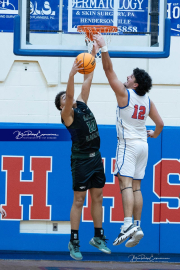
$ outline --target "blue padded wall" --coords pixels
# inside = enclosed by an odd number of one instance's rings
[[[100,125],[99,129],[101,140],[101,153],[104,164],[106,177],[106,184],[103,191],[103,208],[104,216],[103,227],[106,235],[109,240],[108,245],[114,254],[122,253],[137,254],[141,253],[145,254],[152,253],[180,253],[179,246],[175,244],[173,239],[180,240],[178,235],[179,205],[178,197],[180,192],[179,185],[179,178],[180,170],[178,166],[179,154],[179,150],[178,143],[180,135],[180,128],[165,127],[161,135],[156,139],[148,139],[149,151],[148,165],[147,165],[145,177],[142,182],[142,190],[144,202],[142,214],[142,223],[141,225],[145,235],[138,246],[131,249],[126,248],[124,243],[116,247],[111,244],[119,233],[123,218],[123,211],[121,201],[118,182],[113,176],[113,167],[116,150],[117,139],[115,126],[106,126]],[[24,168],[20,175],[21,180],[32,181],[33,174],[30,170],[31,162],[32,158],[40,158],[42,157],[51,159],[51,169],[48,173],[46,189],[47,191],[47,206],[51,206],[50,216],[49,220],[56,221],[70,221],[70,211],[73,199],[72,185],[70,164],[71,144],[70,137],[63,125],[27,124],[14,124],[2,123],[0,126],[0,153],[1,157],[0,184],[0,204],[7,202],[10,215],[12,209],[16,214],[16,208],[13,202],[13,197],[9,198],[8,191],[10,187],[6,185],[6,178],[7,176],[5,162],[6,158],[23,158],[24,164]],[[20,220],[14,216],[13,218],[0,221],[0,230],[4,233],[1,235],[0,250],[33,251],[39,251],[68,252],[67,246],[70,236],[69,234],[37,234],[20,233]],[[94,233],[93,224],[90,215],[90,202],[87,198],[84,205],[83,216],[80,225],[80,230],[81,252],[97,252],[93,247],[89,245],[89,241]],[[169,207],[176,210],[177,214],[175,218],[177,223],[159,223],[167,214],[161,211],[162,205],[160,202],[169,202]],[[22,216],[23,220],[30,220],[30,206],[32,203],[32,198],[29,194],[21,197],[20,203],[23,207]],[[163,177],[170,166],[170,174],[168,185],[173,189],[170,193],[171,199],[162,198],[162,192],[165,192],[161,183],[167,183]],[[43,135],[38,138],[30,139],[30,135],[20,139],[15,138],[12,133],[17,130],[21,130],[22,133],[28,130]],[[12,184],[11,185],[15,194],[20,186]],[[167,215],[173,218],[173,216],[168,208]],[[36,216],[37,221],[41,213],[37,211]],[[170,160],[169,166],[162,160]],[[50,139],[44,134],[52,134]],[[14,166],[13,170],[17,170]],[[39,189],[41,192],[41,185]]]

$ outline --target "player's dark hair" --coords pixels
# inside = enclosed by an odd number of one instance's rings
[[[55,98],[55,105],[57,109],[61,111],[63,109],[60,108],[61,104],[61,96],[66,93],[66,91],[62,91],[58,93]]]
[[[142,69],[136,68],[133,70],[133,74],[135,78],[136,82],[137,84],[138,82],[138,87],[135,89],[138,95],[142,96],[146,94],[151,89],[152,85],[152,80],[148,73],[144,70]]]

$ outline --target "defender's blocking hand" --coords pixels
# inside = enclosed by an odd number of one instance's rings
[[[106,44],[103,36],[99,33],[100,34],[95,34],[93,37],[94,39],[97,43],[100,48],[104,47],[105,45],[106,47]]]

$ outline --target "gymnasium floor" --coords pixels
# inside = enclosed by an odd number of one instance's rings
[[[169,270],[180,269],[180,264],[174,263],[175,264],[167,263],[132,263],[110,262],[89,262],[67,261],[55,261],[35,260],[0,260],[0,270],[85,270],[108,270],[112,269],[141,270],[155,270],[159,269],[164,270]]]

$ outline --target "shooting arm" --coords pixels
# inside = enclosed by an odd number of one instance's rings
[[[90,89],[93,77],[93,72],[89,73],[91,74],[85,74],[84,77],[84,83],[83,81],[81,92],[77,99],[79,101],[81,101],[87,104],[88,99],[89,97]]]
[[[77,99],[79,101],[81,101],[87,104],[88,99],[89,97],[90,89],[93,77],[94,72],[89,73],[91,74],[85,74],[84,77],[84,81],[82,87],[81,92]],[[93,47],[91,54],[95,57],[96,54],[99,49],[99,48],[96,42],[94,42]]]
[[[64,107],[63,107],[61,115],[63,120],[64,120],[66,126],[70,126],[72,124],[73,120],[73,110],[72,110],[74,98],[74,75],[77,73],[80,63],[75,61],[74,62],[71,72],[70,72],[67,86],[66,93],[66,98]]]
[[[70,73],[68,82],[66,92],[66,98],[65,105],[62,110],[61,116],[66,126],[70,126],[72,124],[73,120],[72,114],[72,110],[74,95],[74,75],[73,77],[71,73]]]

